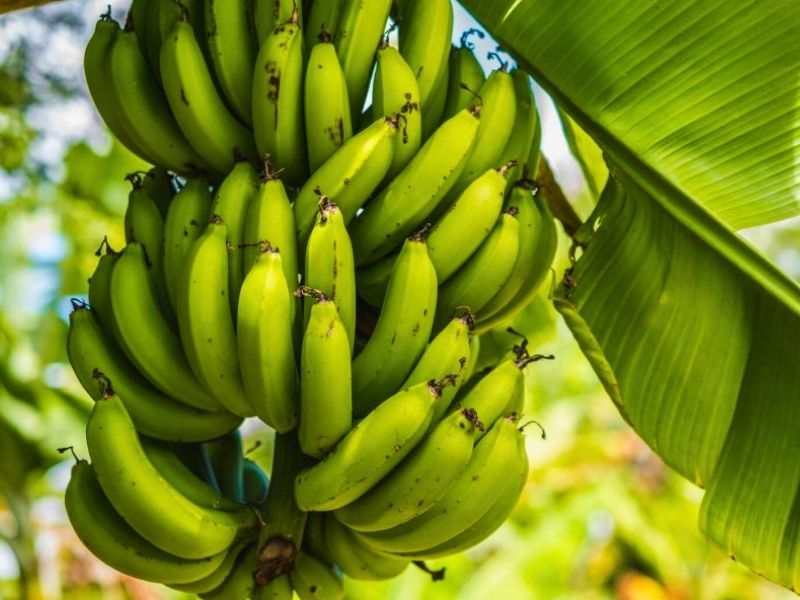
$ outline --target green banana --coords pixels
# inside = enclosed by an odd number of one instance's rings
[[[481,115],[480,122],[471,153],[458,179],[442,206],[448,206],[475,179],[487,170],[501,163],[503,152],[511,135],[516,120],[516,99],[513,79],[504,66],[500,69],[492,72],[478,91],[481,102]]]
[[[253,527],[253,515],[248,512],[227,512],[199,506],[184,496],[165,480],[148,460],[143,450],[133,423],[126,410],[122,401],[103,381],[102,397],[95,404],[87,424],[87,444],[98,480],[104,492],[117,511],[139,534],[164,551],[186,558],[203,558],[223,552],[232,542]]]
[[[462,311],[463,314],[455,316],[444,329],[436,335],[426,348],[416,365],[403,384],[404,389],[431,379],[438,380],[454,375],[452,385],[444,388],[440,399],[434,407],[434,415],[432,420],[435,424],[448,408],[461,385],[465,380],[464,374],[468,363],[471,359],[470,332],[474,326],[473,316],[467,311]]]
[[[139,242],[143,249],[147,265],[159,304],[170,325],[174,325],[174,316],[167,294],[163,263],[164,245],[164,222],[160,209],[155,201],[144,188],[141,178],[137,175],[129,177],[133,184],[133,188],[129,195],[128,205],[124,217],[124,224],[126,243]]]
[[[310,315],[303,339],[301,356],[299,444],[305,455],[321,458],[342,438],[350,431],[352,423],[352,387],[349,337],[336,306],[332,299],[315,290],[316,302],[310,308]]]
[[[204,444],[214,475],[214,479],[218,484],[219,489],[223,496],[241,505],[245,502],[243,465],[244,461],[241,435],[238,430]]]
[[[65,492],[65,504],[70,523],[80,539],[95,556],[114,569],[130,576],[149,581],[165,583],[184,583],[204,577],[216,570],[226,557],[224,552],[204,558],[194,560],[172,555],[154,546],[130,527],[116,511],[105,495],[98,482],[92,466],[84,460],[79,460],[72,468],[71,477]]]
[[[98,22],[84,52],[84,74],[91,97],[104,122],[114,137],[133,153],[149,163],[154,161],[143,149],[139,147],[127,132],[119,114],[119,109],[116,103],[115,92],[108,83],[110,75],[109,70],[109,52],[117,37],[122,34],[119,25],[116,21],[110,18],[110,14],[104,14]]]
[[[292,19],[296,10],[298,12],[296,18],[298,23],[303,23],[302,12],[302,4],[297,0],[251,0],[253,13],[254,25],[257,37],[258,46],[260,47],[264,41],[274,30]],[[330,2],[333,0],[324,0]]]
[[[255,587],[253,572],[257,564],[257,554],[255,545],[251,544],[241,550],[235,560],[232,570],[220,585],[210,591],[201,593],[200,597],[204,600],[229,600],[250,599]]]
[[[153,4],[155,0],[132,0],[127,17],[127,22],[131,24],[136,34],[137,40],[141,54],[145,57],[149,57],[147,43],[148,16],[153,10]]]
[[[266,501],[264,513],[264,525],[260,531],[258,551],[258,565],[253,577],[259,587],[266,586],[263,597],[269,597],[268,591],[273,590],[279,594],[286,586],[281,581],[288,581],[287,574],[292,570],[303,536],[307,515],[296,503],[293,491],[293,482],[303,458],[296,435],[278,433],[275,437],[272,466],[272,477],[271,488]]]
[[[200,506],[215,509],[230,511],[242,510],[242,504],[236,502],[223,496],[220,492],[193,473],[180,459],[168,445],[146,438],[141,438],[142,448],[147,458],[165,480],[184,496]]]
[[[110,286],[112,272],[120,254],[112,249],[105,238],[95,254],[100,256],[96,267],[89,280],[88,293],[88,299],[92,312],[104,335],[111,340],[116,340],[118,335],[113,317],[110,295]]]
[[[402,573],[409,564],[407,560],[389,556],[378,553],[361,543],[353,533],[335,519],[332,514],[327,514],[324,519],[324,526],[325,542],[329,552],[338,567],[349,577],[362,580],[381,580],[393,578]]]
[[[364,265],[375,261],[389,254],[404,238],[421,225],[453,185],[467,161],[478,127],[480,110],[476,108],[464,110],[441,125],[406,166],[351,225],[350,230],[357,265]]]
[[[482,427],[476,412],[470,408],[454,413],[434,427],[413,452],[376,486],[352,503],[336,510],[334,514],[339,521],[356,531],[377,531],[389,529],[417,517],[429,508],[444,495],[466,467],[472,455],[475,429]]]
[[[294,291],[298,282],[298,265],[294,215],[289,197],[283,184],[276,173],[272,172],[267,164],[257,193],[248,208],[245,230],[244,264],[245,274],[249,271],[261,249],[263,242],[269,242],[272,247],[280,251],[284,274],[290,291]],[[292,304],[292,318],[294,318],[294,304]]]
[[[318,219],[308,239],[305,255],[305,268],[304,277],[306,285],[322,292],[334,303],[349,341],[349,355],[352,355],[355,341],[356,301],[356,286],[354,262],[352,248],[342,214],[337,205],[323,197],[320,202]],[[307,327],[312,309],[312,302],[305,302],[304,322]]]
[[[368,2],[361,0],[344,0],[334,41],[340,61],[347,83],[351,114],[353,118],[361,113],[367,92],[375,56],[375,52],[383,35],[391,7],[391,0],[372,0]]]
[[[391,273],[385,298],[377,324],[365,346],[353,361],[353,408],[355,416],[364,416],[393,393],[405,379],[424,350],[430,335],[437,303],[437,280],[435,270],[430,260],[423,235],[415,235],[406,240]]]
[[[371,125],[351,138],[308,178],[295,199],[294,208],[298,243],[302,245],[306,242],[316,219],[320,197],[323,193],[341,209],[346,224],[350,222],[364,203],[384,179],[392,163],[394,151],[394,141],[400,123],[397,116],[378,119]]]
[[[258,176],[250,163],[246,162],[238,162],[226,177],[216,192],[211,208],[211,214],[218,215],[227,226],[228,268],[228,288],[231,313],[235,315],[237,310],[239,294],[245,275],[245,265],[244,256],[241,247],[246,240],[246,226],[249,206],[258,191],[259,183]]]
[[[269,160],[281,171],[283,180],[292,186],[300,186],[307,177],[308,169],[304,128],[303,101],[304,58],[303,39],[296,10],[290,19],[279,26],[263,40],[257,57],[252,86],[253,132],[260,156],[268,155]]]
[[[292,600],[294,597],[294,591],[290,579],[287,574],[269,582],[266,586],[255,586],[250,600]]]
[[[251,126],[252,77],[258,46],[251,25],[250,0],[204,0],[204,24],[211,63],[227,103],[241,122]]]
[[[130,360],[151,383],[167,395],[196,408],[207,410],[221,410],[221,405],[204,388],[194,375],[184,353],[180,338],[171,328],[159,305],[147,267],[145,254],[141,244],[134,242],[127,245],[116,262],[111,276],[110,295],[115,330],[118,334],[120,345]]]
[[[239,301],[237,322],[238,326],[238,351],[242,382],[251,406],[259,418],[277,431],[283,433],[294,429],[298,423],[297,388],[297,372],[293,342],[292,308],[294,301],[284,275],[280,253],[266,243],[245,279]]]
[[[478,249],[495,226],[502,210],[506,181],[505,175],[513,163],[508,163],[497,169],[490,169],[471,183],[458,198],[434,224],[428,237],[429,252],[437,273],[440,284],[449,279]]]
[[[520,239],[518,256],[511,274],[501,290],[486,304],[479,320],[478,327],[482,332],[510,318],[530,302],[540,286],[554,259],[558,238],[555,222],[549,209],[545,198],[540,195],[533,196],[530,190],[523,184],[513,188],[507,201],[509,207],[515,207],[518,211],[517,217],[520,224]]]
[[[244,552],[246,547],[250,545],[250,552],[255,552],[255,548],[252,540],[245,538],[236,542],[228,549],[222,562],[219,567],[205,577],[183,584],[170,584],[169,587],[178,591],[193,594],[202,594],[210,592],[218,588],[226,581],[233,571],[239,556]]]
[[[211,64],[211,60],[204,19],[204,0],[151,0],[150,14],[147,24],[147,38],[148,53],[144,55],[149,59],[156,76],[160,79],[160,51],[164,41],[170,33],[176,22],[188,19],[207,64]]]
[[[181,339],[190,365],[201,382],[226,409],[240,416],[251,416],[254,412],[243,387],[237,350],[237,340],[233,320],[227,298],[229,291],[227,244],[227,227],[217,215],[212,216],[206,229],[190,248],[185,258],[177,289],[177,315]]]
[[[258,506],[263,506],[268,493],[270,484],[269,478],[259,465],[253,461],[245,458],[243,466],[243,473],[245,492],[245,499],[248,504],[254,504]]]
[[[474,53],[474,44],[468,41],[471,35],[476,34],[480,37],[484,37],[483,32],[474,29],[466,31],[462,36],[460,47],[451,47],[449,61],[447,94],[443,118],[449,118],[475,102],[478,91],[482,86],[485,80],[483,69]]]
[[[374,307],[380,307],[383,302],[391,273],[395,263],[400,253],[390,255],[376,262],[361,268],[357,269],[356,274],[357,292],[358,296]]]
[[[102,83],[111,88],[118,116],[128,135],[138,147],[143,149],[154,163],[183,174],[188,174],[209,169],[209,164],[192,146],[173,116],[166,98],[156,78],[141,53],[133,30],[118,34],[109,52],[108,79]]]
[[[388,180],[392,178],[403,169],[418,151],[422,142],[422,117],[419,85],[414,72],[397,49],[385,44],[377,50],[377,56],[371,115],[373,120],[399,113],[402,117],[401,125],[402,135],[395,137],[395,149],[392,164],[387,175]]]
[[[449,78],[448,74],[449,70],[449,64],[445,63],[445,71],[436,82],[422,114],[422,134],[424,139],[428,138],[442,122],[447,99]]]
[[[337,30],[344,2],[344,0],[312,0],[309,12],[308,10],[304,21],[305,39],[305,44],[307,48],[311,48],[317,41],[317,37],[323,29],[334,35]]]
[[[251,132],[230,113],[218,93],[191,25],[184,21],[177,21],[165,40],[160,50],[160,70],[165,91],[169,105],[182,131],[191,144],[216,173],[226,173],[232,168],[235,162],[243,157],[254,161],[257,154]]]
[[[297,558],[294,569],[289,576],[293,587],[301,600],[342,600],[345,596],[345,589],[341,579],[331,566],[325,564],[307,552],[300,551]]]
[[[353,135],[353,131],[348,94],[347,83],[329,32],[324,30],[319,33],[319,42],[312,46],[305,77],[304,97],[305,131],[310,171],[314,171]]]
[[[472,456],[466,468],[441,498],[422,514],[391,529],[374,532],[355,532],[356,537],[365,544],[381,552],[402,553],[413,553],[433,547],[450,539],[479,520],[504,493],[510,472],[516,472],[515,465],[524,458],[525,452],[524,438],[512,418],[503,418],[496,423],[474,448]]]
[[[434,405],[441,393],[442,385],[429,381],[398,392],[378,406],[354,427],[321,462],[299,473],[294,483],[295,498],[301,510],[333,510],[346,505],[362,496],[393,469],[422,439],[431,421]]]
[[[526,452],[518,452],[517,458],[506,475],[507,481],[502,494],[477,521],[450,539],[426,550],[414,552],[412,555],[400,554],[410,559],[419,560],[432,560],[461,552],[479,543],[487,538],[506,521],[516,505],[527,481],[528,471],[528,462]]]
[[[164,230],[163,269],[167,294],[174,314],[177,310],[177,283],[184,266],[185,257],[193,242],[202,234],[204,224],[209,220],[212,199],[209,182],[204,178],[193,178],[187,180],[186,184],[175,196],[171,202],[165,219]]]
[[[483,308],[502,287],[508,279],[513,269],[518,254],[520,233],[515,209],[510,209],[502,214],[489,235],[459,271],[444,283],[440,291],[436,315],[435,326],[437,330],[446,322],[459,307],[466,306],[479,317]]]
[[[512,132],[501,155],[501,162],[506,163],[513,161],[516,163],[509,169],[506,186],[506,192],[522,178],[524,167],[528,160],[537,136],[537,131],[540,127],[538,114],[530,77],[524,70],[516,69],[511,74],[513,82],[516,100],[515,122],[512,128]]]
[[[326,564],[333,565],[334,561],[329,552],[325,544],[324,535],[324,529],[325,513],[319,512],[310,512],[308,516],[303,538],[303,548],[308,552]]]
[[[161,214],[162,218],[166,219],[169,206],[176,193],[175,186],[175,180],[172,174],[167,170],[162,167],[155,167],[144,173],[141,179],[142,186],[146,193],[151,197],[158,207]]]
[[[138,431],[145,435],[164,440],[194,442],[211,439],[237,428],[242,420],[227,412],[209,412],[199,410],[165,396],[150,386],[136,371],[106,333],[102,332],[91,311],[84,306],[76,305],[70,316],[70,326],[67,338],[67,351],[70,362],[82,386],[93,399],[98,400],[100,395],[94,373],[102,372],[114,382],[115,387],[123,396],[125,404]]]
[[[427,105],[434,89],[446,71],[453,27],[453,9],[450,0],[412,0],[405,12],[399,34],[399,50],[417,77],[419,84],[421,103],[423,112],[427,110]]]

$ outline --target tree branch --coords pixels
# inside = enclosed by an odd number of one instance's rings
[[[0,0],[0,15],[23,9],[44,5],[59,0]]]
[[[572,238],[581,226],[582,222],[567,199],[561,188],[556,181],[549,165],[544,157],[540,156],[538,163],[537,172],[535,176],[535,182],[537,186],[543,194],[554,217],[561,222],[566,233]]]

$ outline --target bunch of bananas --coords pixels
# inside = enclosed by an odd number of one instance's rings
[[[554,257],[556,232],[549,211],[527,178],[538,160],[539,123],[528,75],[503,64],[486,79],[465,33],[459,48],[450,48],[454,16],[448,0],[358,0],[226,0],[134,0],[124,29],[104,14],[86,48],[85,69],[92,97],[112,134],[155,168],[133,176],[125,222],[126,247],[119,253],[103,242],[86,301],[75,301],[68,339],[69,358],[81,384],[97,402],[86,427],[91,464],[78,459],[67,493],[68,513],[78,535],[97,556],[120,571],[210,598],[330,598],[343,597],[342,575],[365,579],[393,578],[409,564],[460,552],[485,538],[505,521],[522,491],[528,468],[519,416],[524,404],[524,366],[537,359],[521,341],[500,364],[476,374],[479,333],[507,320],[529,302]],[[253,415],[276,431],[271,477],[243,456],[237,426]],[[399,50],[387,41],[399,25]]]

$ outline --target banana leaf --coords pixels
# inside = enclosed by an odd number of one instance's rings
[[[653,0],[502,0],[494,2],[463,0],[464,4],[574,120],[603,149],[612,171],[594,214],[583,230],[589,244],[555,294],[555,303],[621,413],[645,441],[673,468],[706,490],[699,524],[710,539],[751,569],[793,590],[800,584],[800,287],[733,232],[737,229],[774,222],[800,213],[800,45],[800,3],[795,1]]]

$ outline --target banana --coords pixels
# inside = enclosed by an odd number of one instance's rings
[[[390,253],[403,239],[424,222],[456,181],[468,158],[478,128],[480,109],[464,110],[441,125],[406,166],[351,225],[350,230],[357,266],[374,262]],[[331,194],[333,200],[341,203]]]
[[[359,542],[353,533],[336,520],[331,514],[324,516],[324,530],[326,546],[337,566],[349,577],[362,580],[381,580],[393,578],[403,572],[408,565],[407,560],[380,554]]]
[[[142,448],[147,458],[163,478],[185,497],[200,506],[208,508],[230,511],[242,510],[242,504],[236,502],[225,497],[213,487],[197,476],[186,466],[167,444],[146,438],[141,438]]]
[[[510,318],[531,301],[549,270],[555,255],[558,237],[555,222],[544,198],[540,195],[533,196],[523,183],[511,189],[507,205],[518,210],[517,218],[520,224],[520,240],[518,257],[510,276],[502,288],[485,306],[478,324],[479,330],[484,331]]]
[[[164,93],[140,51],[134,31],[126,31],[118,35],[109,52],[108,78],[103,84],[111,88],[118,116],[129,137],[133,139],[136,146],[143,149],[154,163],[183,174],[189,174],[209,169],[209,164],[192,146],[173,116]]]
[[[454,375],[452,385],[444,388],[440,400],[435,404],[432,422],[437,423],[452,401],[461,384],[465,381],[464,373],[467,365],[471,361],[470,332],[474,326],[474,319],[468,311],[462,311],[462,314],[455,316],[449,323],[428,345],[416,365],[403,384],[404,389],[431,379],[438,380]]]
[[[355,426],[321,462],[299,473],[294,483],[295,498],[301,510],[333,510],[349,504],[363,495],[394,468],[422,439],[430,423],[434,405],[441,393],[442,384],[429,381],[398,392],[382,403]]]
[[[255,547],[252,540],[245,538],[238,541],[231,546],[226,553],[224,559],[217,569],[204,577],[188,583],[180,584],[170,584],[169,587],[178,591],[191,594],[202,594],[210,592],[218,588],[226,581],[233,571],[239,556],[244,552],[246,547],[250,545],[249,552],[255,553]]]
[[[176,193],[175,186],[175,180],[172,174],[167,170],[161,167],[155,167],[144,173],[141,178],[142,186],[145,191],[153,200],[158,207],[162,217],[165,219],[170,204]]]
[[[490,169],[471,183],[433,226],[428,238],[429,253],[436,270],[440,285],[451,277],[478,249],[497,223],[503,204],[507,171],[514,163],[508,163],[497,169]]]
[[[307,552],[300,551],[297,558],[294,569],[289,576],[293,587],[301,600],[342,600],[345,596],[345,590],[342,580],[331,566],[325,564]]]
[[[227,226],[216,214],[212,216],[206,229],[190,248],[185,258],[177,289],[177,314],[181,340],[190,365],[201,382],[226,409],[240,416],[250,416],[254,413],[243,387],[238,358],[236,333],[229,305],[226,299],[228,292]]]
[[[204,178],[187,179],[186,185],[175,195],[169,206],[164,225],[163,269],[166,291],[174,314],[177,310],[177,283],[184,266],[185,257],[193,242],[202,234],[204,224],[209,220],[212,200],[209,182]]]
[[[281,171],[282,177],[289,185],[299,187],[306,178],[308,171],[304,126],[303,103],[304,50],[302,32],[297,11],[294,11],[290,19],[277,27],[263,41],[257,56],[252,86],[253,131],[260,156],[268,155],[269,160]]]
[[[310,315],[303,339],[301,356],[299,444],[305,455],[321,458],[342,438],[350,431],[352,423],[352,387],[350,353],[351,348],[346,328],[341,320],[335,303],[324,294],[315,290],[316,302],[310,308]]]
[[[506,192],[522,178],[524,166],[528,161],[540,126],[536,103],[529,75],[521,69],[516,69],[511,74],[513,82],[516,100],[515,122],[512,128],[512,132],[501,155],[501,162],[506,163],[513,161],[517,163],[509,169],[507,179]]]
[[[211,213],[220,217],[227,226],[228,268],[228,287],[231,312],[234,316],[237,310],[239,294],[244,279],[245,271],[244,255],[241,246],[245,243],[248,211],[250,205],[258,190],[259,184],[258,176],[250,163],[246,162],[238,162],[225,178],[216,193],[211,208]]]
[[[474,44],[468,40],[473,34],[477,34],[480,38],[484,37],[483,32],[475,29],[465,31],[462,35],[460,47],[451,47],[449,61],[447,94],[444,112],[444,118],[449,118],[475,102],[477,92],[482,86],[485,80],[483,69],[474,53]]]
[[[113,250],[108,243],[106,237],[95,254],[100,256],[96,267],[89,280],[88,293],[88,299],[94,316],[104,335],[113,341],[117,337],[111,304],[110,293],[110,285],[113,269],[119,257],[119,253]]]
[[[507,482],[501,495],[477,521],[459,533],[454,537],[431,548],[413,553],[409,555],[401,554],[407,558],[417,560],[432,560],[461,552],[479,543],[487,538],[506,521],[516,505],[527,481],[528,471],[528,460],[525,451],[517,453],[517,459],[506,474]]]
[[[144,57],[148,57],[147,37],[148,15],[153,11],[153,7],[155,0],[132,0],[127,17],[127,22],[131,24],[136,34],[137,40],[141,53]]]
[[[334,514],[340,522],[357,531],[377,531],[389,529],[412,519],[423,513],[444,495],[466,467],[472,455],[475,429],[482,427],[477,414],[472,409],[465,409],[454,413],[434,427],[430,433],[414,450],[411,454],[376,486],[354,502],[336,510]]]
[[[394,139],[398,132],[399,118],[393,116],[378,119],[371,125],[351,138],[322,165],[312,173],[297,195],[294,206],[298,243],[302,245],[306,242],[316,219],[320,197],[323,193],[341,209],[346,224],[350,222],[364,203],[384,179],[392,163],[394,151]]]
[[[91,464],[84,460],[78,460],[72,469],[71,476],[65,492],[65,505],[71,525],[83,543],[95,556],[114,569],[130,576],[149,581],[174,584],[192,581],[206,576],[218,569],[225,557],[225,552],[197,560],[172,555],[156,547],[133,530],[114,509],[101,488]]]
[[[324,527],[325,513],[317,512],[310,512],[308,516],[303,538],[303,549],[324,563],[333,566],[334,562],[325,544],[324,535]]]
[[[514,209],[510,209],[501,215],[491,232],[478,249],[459,270],[459,271],[444,283],[440,291],[435,323],[437,331],[444,323],[459,307],[466,306],[479,317],[482,309],[507,281],[513,269],[518,254],[519,244],[519,223]]]
[[[259,418],[277,431],[284,433],[296,428],[298,420],[297,391],[298,383],[293,342],[292,307],[295,301],[291,294],[284,275],[280,253],[266,243],[245,279],[240,297],[237,316],[238,332],[238,351],[242,382],[251,406]]]
[[[352,248],[341,211],[336,204],[323,197],[320,203],[317,222],[309,237],[305,254],[305,269],[304,276],[306,285],[322,292],[334,303],[349,341],[349,355],[352,355],[355,341],[356,299],[356,286],[354,262]],[[305,304],[304,322],[307,326],[312,308],[310,297]]]
[[[85,307],[77,305],[70,315],[70,326],[67,338],[67,350],[70,362],[81,384],[90,396],[97,401],[100,397],[97,382],[94,378],[95,372],[102,372],[112,380],[116,388],[123,396],[125,404],[137,429],[143,434],[162,440],[192,442],[208,440],[224,434],[238,427],[242,420],[227,412],[210,412],[198,410],[161,394],[140,377],[134,366],[130,364],[108,335],[102,332],[94,318],[92,312]]]
[[[453,27],[453,9],[450,0],[412,0],[405,11],[399,34],[399,50],[415,74],[419,83],[420,96],[423,111],[427,110],[427,104],[435,87],[446,71]]]
[[[149,18],[147,24],[147,41],[148,51],[145,55],[149,60],[156,75],[160,80],[160,51],[163,43],[176,23],[185,17],[190,23],[207,64],[211,64],[211,58],[208,46],[204,18],[204,0],[150,0],[151,4]]]
[[[196,408],[207,410],[221,410],[221,405],[204,388],[194,375],[184,353],[180,338],[171,328],[159,305],[147,267],[145,254],[141,244],[134,242],[127,245],[116,262],[111,276],[110,295],[115,330],[118,334],[118,340],[127,357],[153,385],[167,395]]]
[[[457,181],[442,205],[447,206],[475,179],[487,170],[501,163],[503,152],[511,135],[516,120],[516,98],[513,80],[504,63],[501,68],[491,73],[478,91],[481,102],[481,118],[472,151]]]
[[[420,90],[415,74],[398,50],[384,43],[377,51],[377,56],[371,114],[373,120],[398,113],[402,115],[401,123],[402,135],[395,137],[395,149],[392,163],[386,178],[391,179],[404,168],[420,148],[422,140],[422,120]]]
[[[264,525],[260,531],[258,551],[258,565],[253,577],[259,587],[267,586],[262,597],[270,597],[268,593],[272,589],[279,594],[286,586],[282,581],[288,582],[287,574],[292,570],[303,536],[307,515],[296,503],[293,491],[293,482],[303,458],[296,435],[277,433],[274,444],[271,489],[266,501],[264,513]]]
[[[250,0],[253,6],[254,24],[259,47],[263,44],[264,40],[277,28],[284,24],[292,18],[295,11],[297,11],[297,23],[303,23],[302,4],[299,0]],[[323,0],[327,3],[333,3],[333,0]],[[319,29],[315,32],[318,33]]]
[[[317,41],[317,37],[323,29],[334,35],[337,30],[342,10],[344,4],[344,0],[312,0],[304,21],[305,39],[305,44],[307,48],[311,48]]]
[[[310,171],[315,171],[321,165],[352,136],[353,131],[347,85],[330,33],[323,29],[318,36],[319,42],[312,46],[305,77],[304,97],[305,131]]]
[[[355,536],[363,543],[381,552],[402,553],[413,553],[433,547],[450,539],[479,520],[504,493],[510,472],[518,472],[514,467],[524,458],[525,452],[524,438],[513,419],[503,418],[496,423],[474,448],[472,456],[466,468],[440,499],[424,513],[391,529],[375,532],[355,532]]]
[[[167,100],[178,124],[191,144],[216,173],[227,173],[236,161],[242,158],[254,160],[257,154],[251,132],[230,113],[218,93],[191,25],[185,21],[177,21],[161,47],[160,56],[160,70]]]
[[[132,183],[133,188],[129,195],[128,203],[124,218],[124,226],[126,242],[139,242],[143,250],[147,267],[150,273],[150,279],[155,291],[159,304],[170,326],[174,326],[174,316],[168,297],[166,287],[163,262],[164,246],[164,222],[160,209],[155,201],[144,188],[141,178],[137,175],[128,176]]]
[[[353,361],[353,408],[355,416],[364,416],[393,393],[405,379],[424,350],[430,335],[437,303],[437,280],[435,270],[430,260],[423,233],[407,239],[392,270],[384,302],[374,331],[362,350]]]
[[[147,152],[138,146],[126,130],[119,113],[114,91],[109,84],[109,52],[116,39],[121,33],[119,24],[111,18],[110,12],[101,16],[87,45],[84,55],[84,74],[91,97],[104,122],[114,137],[118,139],[123,145],[140,158],[148,162],[154,162]]]
[[[241,435],[238,430],[204,444],[214,475],[214,479],[218,483],[219,489],[223,496],[241,505],[245,502],[243,465],[244,467]]]
[[[250,0],[204,0],[204,24],[211,63],[227,103],[241,122],[249,126],[252,121],[251,112],[253,70],[258,47],[251,25]]]
[[[361,0],[344,0],[339,21],[334,40],[339,58],[347,83],[351,114],[354,119],[362,111],[369,83],[376,50],[382,38],[391,7],[391,0],[372,0],[368,2]]]
[[[245,492],[245,499],[248,504],[254,504],[260,507],[264,504],[266,498],[269,491],[269,487],[270,483],[269,478],[259,465],[253,461],[248,459],[244,459],[243,469],[243,473]]]
[[[232,570],[219,586],[208,592],[202,592],[199,596],[205,600],[249,600],[253,593],[255,586],[253,571],[257,564],[257,554],[255,545],[251,544],[241,550],[235,560]]]
[[[119,514],[143,537],[166,552],[187,558],[203,558],[223,552],[233,542],[253,527],[254,519],[249,511],[229,512],[201,507],[184,496],[165,480],[148,460],[143,450],[133,423],[126,410],[122,401],[110,388],[107,381],[101,381],[102,397],[95,404],[87,424],[87,445],[100,486]]]
[[[261,249],[263,242],[269,242],[272,247],[279,250],[284,274],[291,293],[298,285],[298,264],[294,214],[284,186],[276,174],[267,165],[257,192],[248,208],[245,230],[244,265],[245,275],[249,271]],[[294,319],[294,302],[292,308],[292,319]]]
[[[422,117],[422,134],[424,139],[427,139],[440,124],[442,122],[447,99],[449,76],[449,64],[445,63],[445,71],[436,82],[434,87],[423,110]]]
[[[269,582],[266,586],[255,586],[250,600],[292,600],[294,597],[294,591],[290,579],[287,574]]]
[[[383,302],[391,273],[395,263],[400,253],[390,255],[376,262],[356,270],[357,295],[373,307],[380,307]]]

